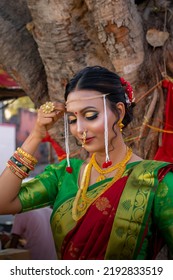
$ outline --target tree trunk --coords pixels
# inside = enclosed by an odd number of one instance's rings
[[[11,75],[32,100],[35,103],[36,107],[40,106],[47,98],[48,94],[47,91],[46,74],[44,70],[44,66],[38,52],[37,45],[27,28],[27,24],[31,21],[31,16],[25,0],[13,1],[0,0],[0,5],[0,63],[4,69]]]
[[[7,5],[5,0],[1,0],[1,20],[3,20],[3,28],[0,21],[1,43],[2,51],[0,55],[0,62],[13,76],[34,102],[38,106],[46,100],[63,100],[64,87],[71,76],[86,65],[101,65],[117,72],[133,85],[137,103],[134,111],[135,119],[125,131],[127,143],[133,147],[139,155],[145,158],[153,158],[158,147],[159,134],[146,127],[146,123],[162,128],[164,104],[165,96],[162,91],[162,87],[154,86],[167,75],[172,76],[173,72],[172,56],[173,58],[172,38],[173,34],[172,17],[173,4],[168,1],[156,0],[158,1],[108,0],[26,0],[14,2],[9,0]],[[59,135],[55,134],[57,126],[51,131],[52,136],[62,145],[63,141],[63,123],[58,127]],[[143,94],[153,87],[154,88],[144,99]],[[160,43],[159,36],[167,39]],[[75,151],[75,145],[72,140],[71,148]],[[15,24],[7,17],[9,13]],[[20,16],[15,11],[19,11],[24,16]],[[8,37],[3,30],[8,31]]]

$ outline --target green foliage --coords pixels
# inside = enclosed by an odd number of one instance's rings
[[[17,114],[18,114],[19,109],[23,108],[33,111],[35,111],[35,107],[34,104],[28,96],[24,97],[22,97],[15,100],[14,101],[14,102],[5,101],[4,103],[6,106],[5,111],[4,109],[4,114],[6,119],[10,119],[13,116]]]

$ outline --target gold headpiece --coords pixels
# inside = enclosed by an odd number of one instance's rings
[[[90,97],[85,97],[77,99],[71,100],[65,102],[66,105],[70,103],[75,102],[86,100],[90,100],[98,98],[101,98],[110,94],[111,93],[106,93],[108,94],[103,94],[97,95]]]

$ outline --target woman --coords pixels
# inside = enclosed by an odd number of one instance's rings
[[[173,177],[170,163],[143,160],[130,150],[123,141],[122,128],[128,125],[132,119],[133,93],[130,84],[116,74],[102,67],[96,66],[94,67],[87,67],[81,71],[67,84],[65,94],[65,106],[61,103],[46,103],[39,108],[37,121],[32,133],[20,148],[14,153],[0,179],[0,212],[5,213],[16,213],[50,205],[53,205],[53,213],[51,219],[51,225],[56,245],[58,259],[148,259],[155,258],[163,243],[167,243],[173,253],[173,189],[172,185]],[[44,172],[31,181],[21,186],[21,181],[36,164],[36,160],[33,155],[42,139],[55,122],[63,115],[65,110],[65,135],[67,158],[58,164],[49,165]],[[72,134],[82,145],[89,155],[88,160],[74,159],[69,159],[68,134],[68,125]]]

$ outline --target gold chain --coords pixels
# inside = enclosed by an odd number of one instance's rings
[[[90,161],[91,165],[93,165],[93,166],[100,175],[99,176],[96,181],[98,182],[105,179],[106,177],[103,175],[108,174],[117,169],[123,165],[124,165],[124,162],[126,162],[126,157],[128,158],[131,153],[131,149],[129,148],[128,147],[127,153],[124,159],[120,162],[109,168],[103,169],[97,164],[96,160],[95,156],[96,158],[96,153],[93,154]]]
[[[91,170],[93,165],[93,163],[91,159],[90,161],[85,168],[84,173],[82,178],[81,187],[80,187],[74,200],[72,211],[72,216],[75,221],[79,220],[81,216],[82,215],[78,215],[77,212],[83,212],[84,215],[90,205],[110,187],[111,187],[113,183],[114,183],[120,178],[121,178],[125,170],[127,162],[129,161],[132,155],[132,151],[131,148],[128,148],[125,158],[120,163],[116,164],[118,170],[113,178],[101,192],[93,198],[90,198],[86,195],[88,188],[91,174]],[[79,205],[78,203],[81,198],[81,202]],[[105,185],[106,183],[102,184]],[[110,167],[109,170],[111,169]]]

